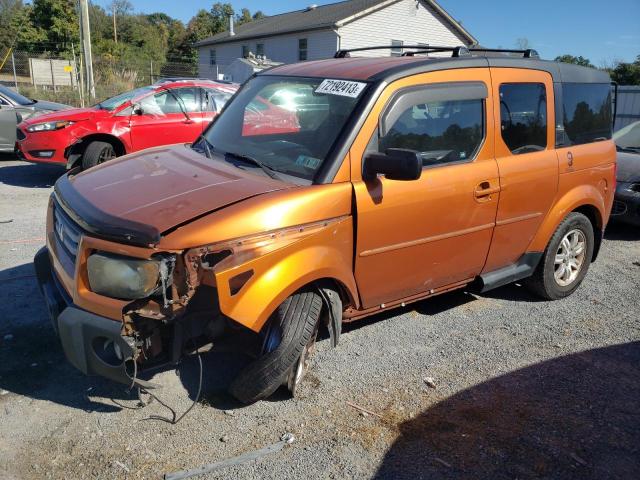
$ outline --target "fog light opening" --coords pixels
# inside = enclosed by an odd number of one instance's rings
[[[104,337],[96,337],[92,342],[92,346],[95,354],[100,360],[109,366],[116,367],[122,365],[124,361],[121,348],[112,339]]]

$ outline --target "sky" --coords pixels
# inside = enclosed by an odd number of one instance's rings
[[[518,38],[527,38],[531,46],[539,51],[542,58],[551,59],[562,54],[582,55],[598,66],[609,65],[615,61],[633,61],[640,52],[640,0],[612,0],[605,2],[601,0],[485,0],[439,0],[440,4],[486,47],[514,48]],[[149,13],[160,11],[186,22],[201,8],[209,9],[215,1],[191,0],[130,0],[136,12]],[[266,15],[281,13],[303,8],[313,3],[320,5],[334,2],[323,0],[230,0],[236,12],[245,7],[251,11],[262,10]],[[111,0],[92,0],[103,6],[108,5]]]

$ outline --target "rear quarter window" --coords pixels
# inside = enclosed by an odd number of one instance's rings
[[[564,145],[576,145],[610,139],[612,135],[611,129],[612,125],[611,92],[610,84],[596,84],[564,83],[562,88],[563,114],[563,123],[565,134]]]
[[[515,83],[513,84],[502,84],[499,89],[500,101],[500,111],[501,133],[503,141],[514,155],[545,150],[547,145],[547,106],[545,85],[540,83]]]

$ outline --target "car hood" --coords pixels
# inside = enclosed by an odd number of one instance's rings
[[[631,182],[640,181],[640,154],[621,152],[617,152],[617,182]]]
[[[46,101],[42,100],[38,100],[33,106],[35,111],[49,111],[70,110],[74,108],[71,106],[54,102]]]
[[[97,115],[108,115],[110,112],[92,107],[88,108],[69,108],[39,115],[34,115],[23,121],[26,126],[35,123],[40,123],[54,121],[70,120],[71,121],[79,121],[88,119]],[[36,105],[40,103],[39,101]]]
[[[55,193],[60,204],[83,228],[98,235],[144,245],[157,243],[163,233],[189,221],[245,199],[269,192],[295,187],[295,185],[276,180],[239,169],[220,160],[209,159],[183,145],[156,148],[125,156],[74,176],[64,175],[56,184]]]

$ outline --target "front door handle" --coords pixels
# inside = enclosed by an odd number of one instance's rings
[[[499,185],[495,186],[492,186],[490,181],[484,181],[477,185],[474,191],[474,195],[477,201],[489,201],[492,199],[492,195],[500,192],[501,188]]]

